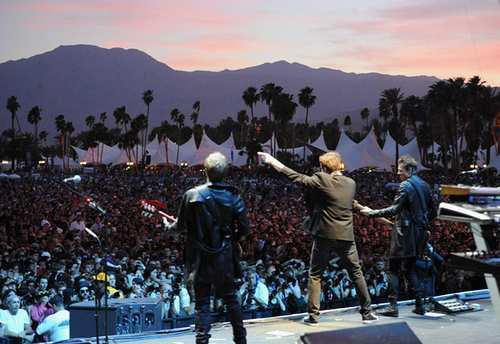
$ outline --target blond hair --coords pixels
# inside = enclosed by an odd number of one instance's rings
[[[325,167],[329,173],[337,171],[341,171],[344,170],[344,164],[341,156],[338,152],[334,151],[330,152],[320,155],[319,159],[321,166]]]

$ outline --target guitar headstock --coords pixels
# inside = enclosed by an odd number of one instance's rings
[[[151,217],[158,213],[158,211],[157,207],[146,200],[141,200],[140,203],[142,211],[142,215],[146,217]]]

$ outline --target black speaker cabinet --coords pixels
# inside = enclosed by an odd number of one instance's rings
[[[396,322],[387,324],[364,326],[352,328],[312,333],[307,333],[301,337],[301,343],[308,344],[328,344],[332,343],[355,344],[371,344],[375,343],[386,344],[398,344],[402,343],[409,344],[422,344],[407,324],[406,322]]]
[[[113,335],[139,333],[146,331],[154,331],[161,330],[162,324],[162,304],[160,299],[146,298],[137,298],[135,299],[109,299],[108,306],[108,334]],[[89,337],[94,337],[96,333],[95,309],[95,305],[94,301],[86,301],[71,305],[69,308],[70,312],[70,338]],[[105,316],[104,306],[98,309],[99,321],[99,336],[104,336],[104,330]]]

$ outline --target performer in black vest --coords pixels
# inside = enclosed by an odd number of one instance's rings
[[[211,288],[214,287],[215,296],[224,300],[233,329],[233,338],[235,343],[246,344],[246,331],[243,325],[241,309],[236,295],[234,282],[235,276],[239,274],[239,256],[234,246],[249,233],[249,224],[245,206],[236,189],[223,181],[226,174],[228,165],[226,157],[218,152],[208,155],[204,162],[205,173],[208,179],[207,183],[191,189],[184,194],[178,212],[178,217],[173,226],[185,233],[186,246],[185,255],[185,263],[186,273],[193,278],[194,283],[196,315],[195,319],[196,343],[208,343],[210,336],[209,332],[211,327],[210,314],[210,306]]]
[[[436,216],[436,212],[429,185],[415,174],[417,167],[417,162],[410,156],[406,155],[399,158],[398,163],[398,174],[402,180],[397,194],[391,206],[380,210],[372,210],[367,207],[360,212],[371,217],[396,217],[392,231],[389,254],[389,267],[391,274],[389,297],[389,306],[380,312],[381,315],[397,317],[398,313],[397,301],[400,291],[400,277],[406,277],[416,295],[416,306],[413,312],[421,315],[425,313],[422,301],[423,291],[423,284],[417,279],[416,264],[417,258],[423,255],[427,239],[427,225]]]
[[[378,320],[371,310],[371,301],[360,264],[353,231],[353,217],[352,210],[356,186],[354,180],[342,174],[343,164],[340,154],[336,152],[329,152],[324,154],[319,158],[322,171],[309,176],[298,173],[287,167],[267,153],[258,152],[259,156],[263,162],[270,165],[279,172],[285,175],[292,181],[304,185],[308,190],[312,214],[310,218],[310,229],[314,237],[314,242],[311,252],[308,291],[308,311],[309,315],[302,320],[310,325],[318,323],[320,315],[320,304],[321,280],[323,273],[331,258],[330,254],[332,250],[340,257],[342,262],[348,270],[353,281],[360,301],[362,320],[366,323]]]

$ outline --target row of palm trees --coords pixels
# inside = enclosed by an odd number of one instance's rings
[[[149,123],[150,107],[154,100],[154,90],[144,90],[141,98],[147,111],[132,118],[125,106],[119,106],[113,112],[115,128],[106,127],[107,113],[103,112],[97,116],[90,115],[85,118],[87,129],[74,136],[75,127],[62,114],[55,117],[58,142],[56,146],[39,145],[46,142],[48,134],[44,131],[38,133],[38,126],[42,118],[42,109],[36,106],[29,110],[27,116],[28,122],[33,125],[33,133],[22,133],[17,114],[21,106],[15,96],[8,97],[6,108],[11,114],[11,129],[3,133],[1,140],[7,144],[3,154],[18,159],[24,157],[22,149],[30,151],[33,159],[41,153],[45,155],[57,152],[59,156],[67,157],[71,154],[70,144],[80,145],[84,148],[95,147],[102,162],[103,147],[97,144],[101,142],[111,145],[117,144],[126,151],[129,159],[145,163],[147,142],[155,140],[161,141],[168,138],[179,146],[185,142],[193,135],[198,145],[204,130],[216,142],[223,142],[233,132],[238,148],[244,147],[254,141],[265,142],[275,133],[281,147],[305,146],[323,129],[328,147],[334,148],[340,134],[339,120],[310,124],[310,111],[316,101],[313,88],[306,86],[297,93],[298,105],[294,100],[294,95],[283,91],[282,87],[273,83],[267,83],[258,89],[252,85],[242,92],[242,100],[250,111],[250,118],[244,108],[236,114],[236,121],[231,117],[224,118],[216,127],[198,124],[202,104],[198,101],[194,102],[190,113],[191,126],[186,125],[186,116],[177,108],[170,110],[170,122],[166,118],[158,127],[150,128]],[[454,169],[460,168],[461,163],[473,160],[478,149],[490,147],[493,143],[493,120],[500,110],[500,96],[496,89],[486,85],[478,76],[466,81],[463,77],[439,81],[429,87],[427,94],[421,98],[413,95],[405,96],[399,87],[383,90],[378,105],[379,116],[370,120],[370,110],[366,107],[361,110],[360,117],[365,126],[359,131],[353,132],[351,116],[345,116],[343,124],[350,136],[356,141],[360,141],[372,126],[381,144],[388,131],[395,140],[395,161],[399,155],[399,146],[416,135],[420,148],[423,162],[429,164],[437,160]],[[306,120],[302,123],[294,123],[293,118],[299,105],[304,108]],[[259,101],[267,106],[267,115],[259,116],[254,113],[255,107]],[[442,149],[438,152],[434,150],[434,142],[438,143]],[[275,139],[271,148],[275,152],[277,144]],[[175,161],[180,158],[178,149]],[[303,149],[302,158],[306,157]]]

